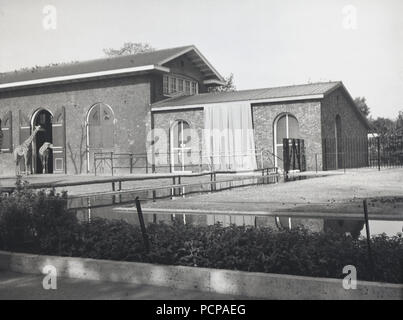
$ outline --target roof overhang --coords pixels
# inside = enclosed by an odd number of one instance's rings
[[[0,84],[0,89],[5,89],[22,87],[29,86],[34,86],[51,84],[69,82],[74,82],[82,80],[87,80],[100,78],[104,77],[131,74],[152,71],[168,72],[171,70],[169,68],[157,65],[148,65],[144,66],[118,69],[86,73],[70,75],[53,77],[38,79],[15,82]]]
[[[225,85],[225,81],[223,81],[212,79],[207,79],[209,80],[204,80],[203,83],[205,85],[217,85],[222,86],[220,85]]]
[[[270,103],[281,102],[295,101],[324,99],[324,94],[316,94],[314,95],[308,95],[289,97],[282,97],[265,99],[243,100],[238,100],[222,102],[212,102],[200,104],[177,105],[167,106],[160,106],[162,107],[155,106],[151,106],[151,111],[153,112],[173,110],[177,110],[196,109],[204,108],[204,106],[212,104],[229,104],[243,101],[252,104]]]
[[[166,59],[162,61],[158,64],[163,65],[183,55],[187,54],[192,62],[200,69],[202,73],[205,73],[207,77],[211,77],[211,79],[207,79],[204,81],[216,81],[211,83],[218,84],[220,85],[225,84],[225,80],[220,74],[195,46],[189,46],[183,50],[173,55]]]

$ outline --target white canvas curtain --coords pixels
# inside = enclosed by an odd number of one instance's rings
[[[232,102],[234,103],[211,104],[204,107],[204,142],[205,148],[204,157],[207,158],[208,163],[213,166],[215,170],[247,170],[256,169],[256,165],[255,148],[253,131],[251,109],[250,103],[242,102]]]

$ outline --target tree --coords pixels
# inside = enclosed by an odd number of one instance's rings
[[[104,49],[103,50],[106,55],[112,57],[116,56],[129,55],[134,55],[142,53],[150,52],[155,51],[155,47],[154,49],[150,44],[146,43],[141,43],[125,42],[121,48],[117,49],[110,48]]]
[[[367,104],[366,102],[366,98],[364,97],[356,97],[354,100],[355,103],[357,107],[358,107],[362,114],[368,117],[370,113],[370,109]]]
[[[400,135],[403,135],[403,110],[402,110],[398,112],[398,116],[396,122],[396,133]]]
[[[215,87],[211,87],[209,88],[209,92],[229,92],[237,90],[234,84],[234,75],[231,73],[228,77],[224,77],[225,84],[220,86]]]
[[[393,135],[395,132],[396,126],[395,121],[392,120],[388,118],[379,117],[371,121],[372,127],[374,128],[374,132],[378,133],[380,135],[384,136],[389,135]]]

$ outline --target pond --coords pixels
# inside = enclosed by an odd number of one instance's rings
[[[118,195],[110,194],[95,194],[88,196],[69,197],[69,208],[76,211],[80,220],[87,220],[96,217],[111,219],[121,219],[131,223],[138,224],[137,213],[118,212],[113,209],[127,205],[134,206],[134,200],[138,196],[143,202],[161,199],[184,197],[189,195],[224,190],[258,184],[274,183],[278,182],[272,177],[262,177],[256,176],[237,180],[217,182],[213,187],[208,183],[200,183],[174,189],[168,188],[162,188],[143,190],[128,190]],[[144,214],[145,223],[160,222],[170,223],[175,220],[188,224],[201,225],[211,225],[220,222],[224,227],[232,224],[259,227],[271,227],[275,229],[303,227],[316,232],[330,232],[349,233],[355,237],[366,236],[366,232],[364,220],[351,220],[308,218],[298,218],[246,215],[207,215],[185,214],[176,215],[168,214]],[[369,226],[371,235],[384,233],[389,236],[394,236],[398,233],[403,231],[403,221],[391,221],[369,220]]]

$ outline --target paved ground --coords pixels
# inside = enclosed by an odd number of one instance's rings
[[[383,169],[379,171],[372,169],[349,170],[344,174],[335,174],[322,177],[276,184],[254,186],[219,192],[192,196],[171,201],[165,200],[154,203],[147,203],[146,207],[153,207],[171,209],[199,209],[206,208],[210,210],[243,211],[290,211],[313,212],[319,211],[328,212],[362,212],[362,199],[369,198],[369,213],[380,213],[385,212],[392,214],[403,215],[403,168],[397,169]]]
[[[218,294],[214,294],[189,290],[183,290],[161,287],[110,282],[63,278],[58,278],[57,283],[57,290],[44,290],[42,284],[43,276],[22,274],[10,272],[0,272],[0,300],[51,300],[55,299],[60,300],[90,300],[94,299],[101,300],[105,299],[112,300],[120,299],[137,300],[191,300],[248,299],[243,297]]]

